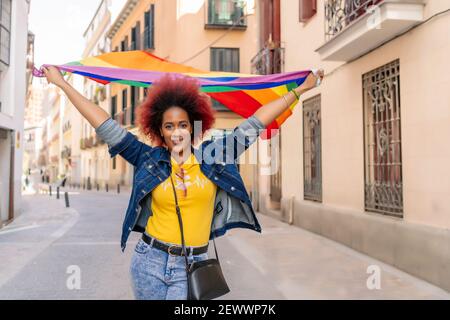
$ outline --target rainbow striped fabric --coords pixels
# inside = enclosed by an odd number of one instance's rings
[[[82,60],[61,65],[55,65],[59,70],[84,76],[104,85],[111,83],[143,87],[148,87],[165,73],[172,73],[176,76],[190,76],[200,80],[201,90],[234,112],[246,118],[250,117],[261,106],[279,98],[284,94],[303,83],[312,70],[266,75],[261,75],[221,72],[211,72],[197,69],[165,60],[147,52],[139,51],[114,52],[86,58]],[[295,103],[266,128],[267,130],[260,135],[264,140],[271,137],[271,129],[278,129],[285,120],[291,115],[296,103]],[[33,76],[44,77],[44,73],[37,69],[33,69]],[[50,66],[44,63],[45,67]]]

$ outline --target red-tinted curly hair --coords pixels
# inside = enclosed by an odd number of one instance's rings
[[[197,80],[191,77],[167,74],[156,81],[147,89],[147,96],[143,103],[135,111],[137,125],[142,133],[151,139],[153,144],[159,146],[163,145],[163,140],[160,134],[164,112],[171,107],[176,106],[182,108],[187,112],[192,128],[194,128],[194,121],[201,121],[202,127],[202,135],[213,126],[215,119],[210,96],[200,92],[200,86]],[[193,132],[191,138],[192,144],[201,132]]]

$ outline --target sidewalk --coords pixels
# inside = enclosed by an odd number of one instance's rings
[[[446,291],[351,249],[331,240],[294,226],[289,225],[264,215],[257,215],[263,230],[262,234],[246,230],[232,229],[226,237],[217,241],[219,255],[224,272],[232,291],[224,299],[386,299],[450,299],[450,294]],[[373,271],[367,273],[368,266],[378,266],[381,272],[380,290],[368,290],[367,282]],[[209,255],[214,257],[214,248],[210,249]]]
[[[71,208],[65,208],[63,196],[56,200],[56,196],[27,194],[23,194],[21,214],[12,222],[6,226],[0,229],[0,261],[3,261],[0,273],[0,288],[7,281],[15,276],[19,271],[53,243],[53,242],[65,234],[78,220],[78,212]]]

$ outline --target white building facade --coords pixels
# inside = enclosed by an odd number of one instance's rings
[[[26,95],[26,69],[28,30],[28,17],[30,5],[30,1],[22,0],[0,0],[0,226],[13,219],[19,214],[21,206],[21,188],[24,124],[24,110]]]

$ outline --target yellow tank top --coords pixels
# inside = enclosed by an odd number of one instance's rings
[[[199,164],[193,153],[181,166],[171,157],[172,171],[171,175],[175,186],[182,217],[185,242],[186,246],[202,246],[207,244],[209,240],[215,199],[217,186],[213,183],[201,172]],[[146,232],[150,235],[163,242],[180,245],[182,244],[180,229],[178,219],[175,208],[175,201],[171,181],[169,177],[152,191],[152,196],[151,209],[153,214],[148,220],[146,228]]]

